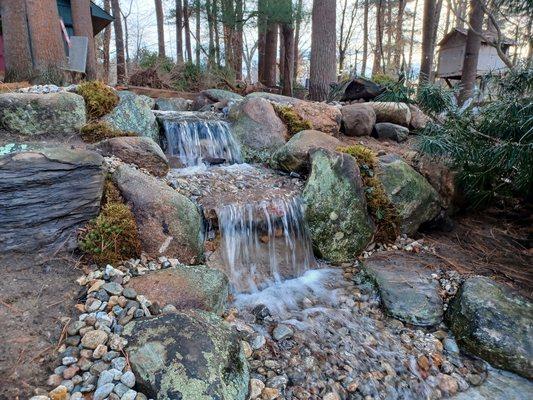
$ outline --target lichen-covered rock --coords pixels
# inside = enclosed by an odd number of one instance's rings
[[[233,126],[233,133],[237,139],[241,144],[244,155],[247,160],[262,161],[268,160],[273,152],[284,144],[288,138],[288,133],[286,127],[276,113],[271,103],[263,98],[255,97],[248,97],[230,111],[230,118],[234,121]]]
[[[133,164],[145,169],[155,176],[165,176],[169,169],[169,161],[157,143],[147,137],[118,137],[107,139],[99,142],[94,146],[105,156],[116,156],[126,163]]]
[[[420,326],[432,326],[437,325],[442,321],[443,313],[443,303],[439,293],[439,282],[430,275],[434,272],[426,266],[437,263],[429,256],[415,256],[409,253],[396,251],[397,252],[387,252],[375,253],[363,263],[363,269],[365,273],[375,284],[380,294],[382,305],[391,316],[407,323]]]
[[[158,142],[159,138],[159,128],[156,119],[152,111],[155,105],[155,101],[147,96],[141,95],[137,95],[128,91],[119,91],[120,102],[116,108],[109,114],[103,117],[103,120],[107,122],[116,129],[126,132],[134,132],[141,136],[146,136]]]
[[[102,168],[103,158],[96,152],[79,149],[75,150],[68,147],[31,148],[31,146],[21,146],[23,151],[8,153],[0,156],[0,254],[11,250],[29,252],[33,251],[54,252],[60,247],[66,251],[76,248],[76,230],[83,224],[98,215],[103,187],[104,176]]]
[[[188,111],[192,109],[193,101],[181,98],[157,98],[155,105],[155,109],[162,111]]]
[[[408,127],[411,121],[411,113],[409,108],[406,103],[384,102],[369,102],[365,104],[367,104],[373,108],[376,114],[376,122],[387,122],[392,123],[403,126]]]
[[[331,136],[316,130],[307,130],[299,132],[295,135],[284,145],[274,153],[273,157],[274,165],[286,171],[291,172],[307,173],[310,169],[309,154],[313,149],[323,148],[334,151],[342,145],[341,141]]]
[[[533,304],[508,288],[486,277],[477,276],[469,278],[465,281],[449,307],[446,317],[447,321],[459,344],[471,353],[484,359],[497,367],[512,371],[530,379],[533,379]]]
[[[54,135],[76,134],[86,122],[86,116],[85,103],[82,97],[73,93],[61,92],[47,94],[13,93],[0,94],[0,128],[12,133],[30,136],[45,134]]]
[[[133,287],[138,293],[142,293],[153,302],[158,302],[161,307],[170,304],[174,305],[177,309],[200,309],[218,314],[223,312],[229,292],[228,278],[220,270],[201,265],[199,266],[179,266],[165,269],[141,276],[132,278],[129,283],[129,287]]]
[[[341,107],[342,119],[342,130],[345,135],[350,136],[370,136],[376,121],[376,115],[374,109],[366,103],[355,103]]]
[[[364,190],[358,166],[355,158],[343,153],[330,152],[319,148],[311,153],[312,170],[303,194],[305,205],[305,219],[308,224],[315,251],[321,257],[333,262],[344,262],[354,260],[372,239],[375,230],[375,226],[367,212],[367,204],[365,199]]]
[[[137,385],[147,396],[161,400],[243,400],[247,399],[249,380],[249,368],[239,339],[226,323],[213,314],[198,310],[163,315],[153,318],[134,321],[125,326],[124,334],[128,341],[128,358],[137,379]]]
[[[236,93],[221,89],[217,89],[213,88],[211,89],[207,89],[200,92],[200,96],[207,97],[210,101],[214,103],[222,101],[239,101],[244,99],[244,97]]]
[[[383,185],[385,191],[390,200],[393,204],[398,212],[402,221],[402,232],[408,234],[412,234],[417,231],[421,224],[435,218],[439,213],[441,209],[440,199],[438,194],[425,178],[397,156],[393,155],[379,156],[378,169],[378,176]]]
[[[409,134],[409,130],[405,127],[391,123],[384,122],[375,124],[375,130],[377,138],[381,140],[393,140],[399,143],[403,142],[407,140]]]
[[[203,253],[203,243],[202,220],[197,207],[189,199],[173,190],[163,182],[127,165],[120,165],[113,175],[113,179],[126,201],[130,204],[136,220],[143,251],[154,257],[164,255],[179,259],[182,263],[195,264],[201,260]]]

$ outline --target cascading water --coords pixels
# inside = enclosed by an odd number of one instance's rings
[[[233,136],[229,125],[226,121],[205,117],[202,113],[182,112],[173,114],[164,118],[163,123],[166,145],[166,151],[169,156],[177,158],[182,166],[187,167],[200,166],[206,164],[233,164],[242,162],[240,148]]]
[[[277,199],[245,204],[229,204],[217,209],[218,220],[221,236],[221,245],[222,257],[232,284],[237,292],[248,291],[255,291],[275,283],[280,283],[283,279],[298,277],[314,266],[315,260],[312,252],[311,243],[303,218],[303,208],[301,200],[296,197],[288,199]]]

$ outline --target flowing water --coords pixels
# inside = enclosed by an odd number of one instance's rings
[[[200,166],[206,164],[228,164],[241,163],[242,159],[239,145],[231,133],[230,125],[225,121],[218,119],[214,119],[208,115],[203,115],[202,113],[180,112],[166,115],[163,119],[163,126],[165,134],[165,149],[170,158],[176,158],[182,167]]]
[[[221,235],[221,248],[223,260],[231,282],[236,291],[256,291],[273,284],[280,284],[283,279],[299,277],[306,271],[313,267],[315,262],[312,251],[310,238],[303,220],[303,208],[301,200],[297,197],[287,199],[279,199],[241,204],[231,204],[220,207],[217,211],[219,228]]]

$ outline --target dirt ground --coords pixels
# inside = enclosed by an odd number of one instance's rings
[[[76,262],[70,259],[58,259],[46,261],[36,260],[28,256],[0,256],[0,400],[25,400],[34,395],[36,388],[46,388],[47,377],[57,365],[57,348],[63,325],[60,318],[73,317],[79,286],[74,280],[83,273],[75,268]]]
[[[419,234],[428,242],[435,246],[436,254],[448,266],[463,275],[485,275],[510,286],[527,298],[533,299],[533,207],[529,205],[516,210],[492,208],[478,213],[465,215],[457,215],[452,218],[454,227],[450,232],[436,231]]]

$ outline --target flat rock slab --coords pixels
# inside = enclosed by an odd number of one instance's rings
[[[158,144],[151,139],[146,137],[116,137],[98,142],[95,146],[104,156],[116,156],[126,163],[133,164],[145,169],[154,176],[163,177],[169,170],[169,161]]]
[[[198,310],[185,311],[132,322],[125,326],[124,335],[128,341],[128,352],[130,364],[137,379],[138,388],[151,398],[162,400],[244,400],[248,396],[249,368],[238,337],[223,320],[213,314]]]
[[[493,369],[489,369],[487,378],[479,387],[472,387],[467,390],[452,397],[453,400],[530,400],[533,392],[533,382],[509,372]]]
[[[0,94],[0,127],[12,133],[30,136],[47,134],[53,136],[78,133],[86,121],[85,103],[82,97],[73,93],[62,92],[60,93],[41,94],[21,93],[14,93]]]
[[[486,360],[497,367],[512,371],[531,379],[533,378],[533,304],[508,288],[485,277],[476,276],[468,279],[464,282],[457,295],[451,303],[446,316],[447,321],[459,344],[468,351]]]
[[[376,253],[363,262],[363,270],[375,284],[380,294],[383,306],[391,316],[407,323],[419,326],[431,326],[439,324],[443,317],[443,303],[438,291],[438,281],[431,277],[433,270],[432,266],[438,265],[438,261],[429,256],[416,256],[403,252],[396,251],[394,252],[384,252]]]
[[[228,279],[222,271],[201,265],[199,266],[179,266],[161,270],[131,279],[128,285],[154,302],[158,302],[161,307],[171,304],[180,309],[200,309],[218,314],[223,312],[229,292]]]
[[[11,251],[41,251],[45,253],[52,252],[61,247],[66,251],[76,247],[76,229],[97,215],[100,207],[104,177],[102,168],[103,158],[96,152],[66,147],[49,147],[10,153],[0,157],[0,252]]]

